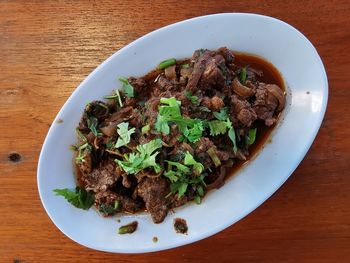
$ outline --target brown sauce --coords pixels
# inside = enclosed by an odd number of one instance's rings
[[[257,76],[257,81],[262,82],[278,85],[286,93],[286,88],[282,77],[279,71],[271,63],[260,57],[251,54],[234,52],[235,56],[235,64],[242,66],[250,66],[254,68],[262,71],[263,76]],[[262,122],[257,122],[257,128],[256,139],[254,144],[250,146],[249,151],[249,155],[246,161],[239,161],[234,164],[230,172],[226,177],[226,179],[233,175],[240,169],[250,161],[263,147],[268,141],[272,131],[276,125],[269,127],[265,126]],[[277,123],[281,120],[279,115]]]

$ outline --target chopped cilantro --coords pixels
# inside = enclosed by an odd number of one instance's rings
[[[131,136],[134,132],[135,134],[135,128],[131,128],[129,131],[128,127],[129,123],[127,122],[123,122],[117,125],[118,128],[117,131],[119,137],[115,145],[115,148],[118,148],[126,145],[130,142]]]
[[[235,131],[233,127],[232,123],[229,118],[226,121],[227,128],[229,129],[228,131],[228,135],[233,144],[233,151],[236,155],[238,149],[236,140],[236,136]]]
[[[191,142],[197,141],[201,138],[204,128],[201,120],[195,119],[183,118],[181,114],[180,108],[181,102],[176,100],[173,96],[172,98],[161,98],[159,103],[164,104],[159,106],[159,114],[157,118],[157,121],[155,125],[157,131],[169,136],[170,128],[168,122],[174,122],[186,138]]]
[[[171,183],[170,186],[170,190],[171,190],[170,194],[177,194],[179,199],[183,196],[189,188],[189,187],[197,191],[201,188],[202,189],[198,191],[203,191],[202,185],[205,185],[203,178],[207,175],[205,174],[200,174],[204,171],[204,167],[199,161],[198,163],[188,151],[183,160],[184,164],[178,162],[164,161],[168,163],[168,169],[163,175],[169,179]]]
[[[93,116],[89,116],[87,119],[87,125],[88,127],[95,136],[98,136],[99,134],[97,130],[98,123],[98,119],[97,118]]]
[[[145,168],[152,167],[156,173],[159,173],[161,169],[160,165],[156,163],[156,157],[159,152],[154,152],[158,149],[162,147],[162,143],[161,139],[155,139],[145,144],[138,145],[135,152],[130,153],[124,155],[124,159],[123,161],[116,159],[115,161],[126,173],[131,174],[136,174]]]
[[[186,166],[190,165],[194,168],[193,169],[195,175],[199,175],[203,172],[204,168],[203,164],[199,162],[196,161],[192,155],[188,152],[185,153],[184,163]]]
[[[221,108],[220,112],[213,112],[213,115],[219,120],[223,121],[227,119],[229,117],[227,111],[228,111],[227,107],[222,107],[224,108]]]
[[[188,99],[190,100],[192,104],[197,105],[199,105],[199,100],[197,96],[191,95],[193,94],[189,91],[187,91],[186,90],[185,95],[187,98]]]
[[[134,87],[129,83],[128,79],[124,77],[120,77],[119,80],[121,83],[122,81],[122,89],[125,96],[130,97],[134,97]]]
[[[210,134],[211,136],[215,136],[221,134],[225,134],[227,130],[227,123],[226,121],[216,120],[211,120],[213,121],[209,121],[208,124],[210,130]]]

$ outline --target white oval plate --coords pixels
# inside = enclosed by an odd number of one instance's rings
[[[274,18],[252,14],[229,13],[205,16],[183,21],[157,30],[144,36],[118,51],[99,66],[84,80],[67,101],[56,117],[48,133],[40,155],[38,167],[38,188],[43,205],[52,221],[65,235],[84,246],[98,250],[123,253],[138,253],[162,250],[188,244],[212,235],[230,226],[257,208],[281,186],[292,173],[303,158],[311,145],[318,131],[326,109],[328,94],[327,78],[323,64],[315,49],[305,36],[291,26]],[[194,50],[201,48],[216,49],[224,45],[233,50],[255,54],[263,57],[274,64],[282,74],[291,92],[288,92],[288,106],[284,112],[283,119],[275,129],[272,135],[272,142],[267,144],[254,160],[227,181],[223,187],[208,194],[201,205],[190,204],[176,210],[175,214],[170,213],[162,224],[154,224],[147,214],[121,216],[119,224],[115,218],[102,218],[92,209],[85,211],[73,207],[61,197],[55,196],[52,190],[56,188],[71,188],[75,186],[71,161],[73,154],[68,147],[76,141],[74,130],[78,123],[86,102],[100,98],[120,86],[117,80],[118,76],[141,76],[155,68],[159,62],[170,57],[181,58],[190,57]],[[130,235],[118,235],[117,230],[120,226],[133,220],[139,221],[139,227],[135,233]],[[173,228],[173,220],[176,216],[187,220],[189,230],[187,235],[176,234]],[[158,237],[158,243],[151,242],[154,236]],[[64,120],[60,125],[56,122],[60,119]]]

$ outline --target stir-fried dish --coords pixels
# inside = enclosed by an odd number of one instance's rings
[[[249,158],[251,151],[260,134],[273,127],[285,105],[285,94],[279,83],[264,83],[264,75],[269,73],[251,64],[239,61],[232,51],[224,47],[214,51],[201,49],[194,52],[191,58],[180,61],[169,59],[160,63],[157,69],[142,77],[120,78],[122,88],[114,91],[112,95],[105,96],[103,101],[94,101],[87,104],[76,131],[78,143],[72,147],[76,152],[74,160],[77,170],[77,187],[75,191],[64,189],[55,189],[56,194],[63,196],[77,208],[87,209],[93,206],[105,217],[122,212],[132,213],[147,210],[156,224],[162,222],[170,209],[181,206],[193,200],[199,205],[208,191],[222,186],[231,168]]]

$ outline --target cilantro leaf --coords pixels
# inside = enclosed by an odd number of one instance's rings
[[[119,80],[121,83],[122,81],[122,89],[125,95],[125,96],[130,97],[134,97],[134,87],[129,83],[128,79],[124,77],[120,77]]]
[[[235,131],[232,125],[232,121],[231,123],[230,119],[227,119],[226,121],[228,129],[229,127],[228,135],[233,144],[233,151],[236,155],[238,149],[236,141],[236,136]]]
[[[98,136],[99,134],[97,130],[98,123],[98,119],[97,118],[93,116],[89,116],[87,119],[87,125],[88,127],[95,136]]]
[[[121,98],[120,93],[118,89],[115,90],[115,95],[109,95],[102,97],[105,99],[109,99],[116,100],[117,103],[118,101],[119,106],[122,107],[123,107],[123,104]]]
[[[66,188],[64,189],[56,189],[52,190],[59,196],[62,196],[70,203],[74,206],[81,209],[88,210],[94,203],[95,199],[94,195],[90,192],[88,192],[84,189],[76,186],[75,191],[72,191]]]
[[[172,166],[174,166],[178,169],[176,170],[182,173],[189,173],[190,171],[190,170],[187,166],[182,164],[178,162],[167,161],[166,159],[165,163],[166,161],[169,165],[169,169],[172,169]]]
[[[155,126],[156,130],[166,135],[170,134],[170,128],[168,124],[168,122],[173,120],[176,119],[181,119],[181,115],[180,108],[181,102],[176,100],[177,99],[173,97],[171,98],[162,98],[160,99],[160,103],[166,105],[162,105],[158,107],[159,113]]]
[[[135,134],[135,128],[130,128],[132,129],[128,130],[129,123],[127,122],[123,122],[117,125],[118,128],[117,131],[119,137],[115,145],[115,148],[118,148],[126,145],[130,142],[131,136],[134,132]]]
[[[189,91],[187,91],[186,90],[185,95],[187,98],[188,99],[190,100],[192,104],[197,105],[199,105],[199,100],[197,96],[191,95],[193,94]]]
[[[208,122],[208,125],[210,129],[210,134],[211,136],[215,136],[221,134],[225,134],[227,130],[227,125],[226,121],[217,120],[213,120]]]
[[[245,141],[247,145],[251,145],[255,142],[256,136],[257,128],[253,128],[255,129],[250,129],[248,133],[248,136],[247,136]]]
[[[180,108],[181,102],[176,100],[173,96],[172,98],[161,98],[159,103],[166,104],[159,106],[159,114],[157,118],[157,121],[155,125],[157,131],[167,135],[170,133],[170,128],[168,122],[174,122],[178,128],[183,134],[190,142],[194,142],[198,141],[201,137],[204,129],[202,120],[197,119],[183,118],[181,114]]]
[[[228,111],[227,107],[222,107],[224,108],[221,108],[220,112],[213,112],[213,115],[219,120],[223,121],[227,119],[228,118],[229,118],[228,114],[227,110]]]
[[[193,167],[194,173],[195,175],[199,175],[203,172],[204,168],[203,164],[199,162],[197,162],[191,154],[187,151],[185,154],[184,163],[186,166],[191,165]]]
[[[204,130],[203,123],[202,121],[197,121],[199,122],[194,123],[193,127],[188,130],[188,133],[186,137],[187,137],[190,142],[195,142],[199,141],[202,136],[203,130]]]
[[[159,152],[154,152],[158,149],[162,147],[162,139],[155,139],[145,144],[139,145],[136,148],[136,152],[129,153],[124,155],[124,159],[123,161],[116,159],[115,161],[126,173],[131,174],[136,174],[145,168],[152,167],[156,173],[159,173],[161,169],[160,165],[156,163],[156,157]]]
[[[189,188],[196,190],[205,185],[203,178],[204,178],[205,174],[200,174],[204,171],[204,166],[199,162],[196,161],[192,155],[188,152],[186,152],[184,157],[183,164],[178,162],[169,161],[167,160],[164,162],[168,163],[168,170],[162,175],[170,180],[170,188],[171,192],[168,194],[173,194],[177,193],[179,199],[183,196]],[[192,169],[189,167],[192,166]],[[203,187],[202,190],[203,193]]]

